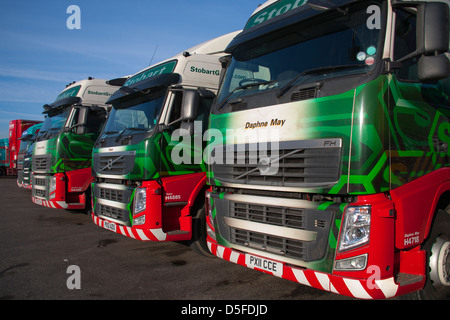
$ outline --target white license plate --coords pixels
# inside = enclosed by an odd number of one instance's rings
[[[116,232],[116,224],[114,223],[109,222],[105,220],[103,222],[103,226],[104,228],[114,232]]]
[[[35,204],[42,205],[42,199],[36,198],[35,199]]]
[[[251,254],[246,254],[245,258],[245,262],[248,268],[256,268],[264,270],[272,273],[277,276],[281,277],[283,274],[283,264],[279,262],[256,256],[250,255]]]

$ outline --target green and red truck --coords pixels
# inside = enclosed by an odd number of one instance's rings
[[[256,10],[241,33],[231,42],[221,60],[224,68],[220,88],[211,110],[209,131],[211,143],[209,153],[207,205],[208,245],[212,253],[225,260],[315,288],[362,299],[384,299],[406,294],[421,298],[449,299],[450,293],[450,175],[449,160],[450,124],[449,1],[349,1],[281,0],[267,2]]]
[[[35,141],[32,159],[32,201],[36,204],[52,208],[76,210],[90,209],[90,185],[92,181],[91,166],[92,148],[106,120],[108,109],[106,102],[117,89],[126,79],[120,78],[108,81],[100,79],[89,78],[69,84],[57,97],[52,104],[44,106],[45,119]]]
[[[202,157],[203,147],[203,134],[206,129],[210,107],[218,87],[221,67],[219,60],[228,44],[237,33],[234,32],[200,44],[164,61],[151,66],[129,77],[125,83],[108,101],[112,106],[111,114],[93,150],[92,219],[98,226],[128,237],[144,241],[189,241],[195,251],[210,254],[206,246],[204,208],[206,181],[206,167]],[[192,153],[192,162],[184,162],[177,158],[181,155],[177,150],[182,144],[189,149],[186,153]]]
[[[32,154],[34,146],[34,142],[39,131],[42,126],[41,122],[30,127],[25,131],[23,133],[20,139],[21,141],[18,155],[17,164],[17,183],[19,187],[26,189],[31,189],[31,175],[32,167],[31,169],[32,159]]]

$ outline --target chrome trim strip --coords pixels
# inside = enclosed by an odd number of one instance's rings
[[[46,178],[50,176],[42,175],[34,175],[35,178],[40,179],[48,179]]]
[[[118,184],[99,183],[94,183],[94,187],[98,187],[104,189],[124,190],[133,190],[136,188],[132,187],[128,187],[124,185]]]
[[[331,188],[339,182],[339,180],[329,183],[331,184],[317,183],[311,183],[305,184],[300,187],[278,186],[273,186],[258,184],[259,185],[244,184],[230,183],[216,178],[216,180],[220,181],[220,187],[228,187],[244,189],[259,190],[279,191],[290,192],[313,192],[317,189]],[[211,184],[214,185],[214,181],[212,179]]]
[[[107,200],[103,199],[99,199],[98,198],[97,203],[100,204],[107,206],[121,209],[126,210],[127,210],[127,207],[128,203],[123,203]]]
[[[267,224],[248,221],[234,218],[224,217],[224,222],[230,227],[272,235],[284,238],[289,238],[294,240],[307,241],[315,241],[317,237],[317,232],[304,230],[285,227],[271,225]]]
[[[319,204],[304,200],[281,198],[267,197],[244,195],[230,194],[225,194],[223,198],[225,200],[246,203],[259,204],[276,206],[281,207],[297,208],[312,209],[317,209],[318,205]],[[211,196],[218,194],[211,193]]]
[[[277,142],[276,146],[279,146],[279,150],[292,149],[306,149],[329,148],[342,148],[343,145],[342,138],[327,138],[323,139],[319,139],[297,140],[290,140]],[[258,146],[267,144],[268,145],[272,144],[275,142],[267,141],[269,142],[249,143],[230,144],[222,145],[217,145],[212,148],[223,148],[223,152],[231,152],[249,150],[259,150]]]

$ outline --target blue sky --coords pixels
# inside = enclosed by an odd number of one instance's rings
[[[8,138],[8,122],[15,119],[43,120],[42,105],[52,102],[68,83],[90,77],[105,79],[110,79],[134,73],[148,66],[154,53],[153,63],[166,59],[197,44],[227,33],[242,29],[252,13],[264,0],[133,0],[125,1],[109,0],[33,1],[27,0],[1,1],[0,25],[0,138]],[[81,30],[69,30],[66,24],[67,20],[71,15],[66,12],[69,5],[77,5],[81,11]]]

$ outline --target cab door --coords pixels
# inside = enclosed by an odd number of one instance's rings
[[[195,90],[183,90],[173,90],[170,95],[168,111],[163,122],[164,129],[162,133],[161,146],[162,159],[161,164],[161,176],[168,176],[204,172],[206,169],[203,159],[203,152],[205,145],[205,141],[203,141],[203,135],[206,130],[208,125],[209,111],[212,101],[212,96],[203,97]],[[187,107],[187,99],[196,99],[195,103],[195,110],[188,117],[182,109]],[[192,98],[197,94],[197,98]]]
[[[418,68],[419,56],[402,61],[391,77],[389,85],[389,108],[391,124],[391,184],[392,188],[403,185],[429,173],[443,166],[448,162],[449,122],[450,111],[449,106],[449,78],[440,81],[430,82],[419,81]],[[396,61],[416,50],[416,34],[417,16],[413,10],[395,9],[395,30],[393,60]]]
[[[77,107],[72,110],[71,115],[65,129],[65,134],[62,145],[65,157],[64,161],[66,169],[66,171],[69,171],[91,167],[91,161],[93,145],[102,129],[106,119],[106,112],[103,108]]]

